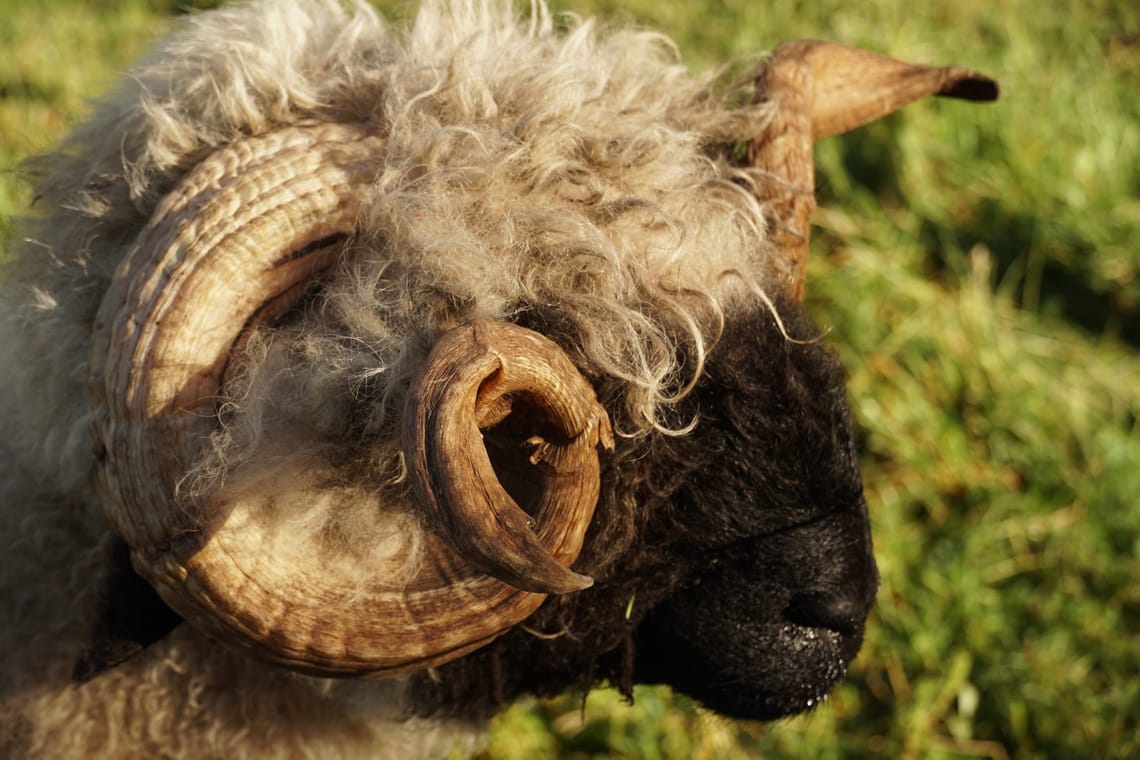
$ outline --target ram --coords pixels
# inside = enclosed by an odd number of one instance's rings
[[[426,2],[405,33],[388,27],[368,5],[316,0],[266,0],[194,16],[144,60],[56,151],[29,166],[38,201],[3,264],[0,526],[0,716],[4,757],[155,756],[424,756],[477,745],[484,719],[523,693],[550,694],[607,681],[628,692],[637,681],[668,684],[731,718],[771,719],[810,709],[840,680],[859,647],[878,582],[841,370],[799,305],[813,198],[811,140],[852,128],[926,94],[992,100],[997,85],[971,70],[916,67],[833,44],[803,40],[777,47],[757,77],[688,74],[666,39],[646,31],[599,30],[592,21],[557,20],[538,2],[520,19],[505,2]]]

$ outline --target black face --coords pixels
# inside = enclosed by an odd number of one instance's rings
[[[601,499],[576,568],[595,577],[596,586],[576,594],[550,598],[523,628],[509,632],[485,648],[436,670],[436,677],[413,679],[413,703],[417,712],[489,715],[523,693],[557,694],[572,686],[588,687],[604,680],[628,693],[635,682],[668,684],[727,716],[745,719],[772,719],[811,708],[842,678],[861,643],[864,623],[878,584],[841,366],[802,317],[798,304],[779,304],[787,333],[808,343],[788,340],[767,311],[732,321],[711,356],[699,386],[678,408],[678,420],[698,414],[700,422],[691,435],[620,441],[603,468]]]
[[[737,324],[725,336],[707,380],[697,392],[703,430],[692,437],[705,451],[686,454],[701,466],[672,465],[686,471],[673,496],[676,517],[653,532],[678,536],[673,552],[700,551],[705,559],[689,563],[693,573],[647,615],[636,631],[635,680],[669,684],[727,716],[749,719],[773,719],[812,708],[843,676],[862,642],[863,624],[879,585],[840,366],[821,345],[789,343],[769,326]],[[785,311],[787,327],[800,337],[807,331],[796,316]]]

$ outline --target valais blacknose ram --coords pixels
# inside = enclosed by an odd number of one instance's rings
[[[548,695],[607,681],[628,692],[636,682],[665,683],[729,717],[767,720],[809,709],[841,679],[859,647],[878,581],[841,369],[800,308],[813,197],[812,140],[850,129],[930,93],[983,101],[997,97],[994,82],[967,69],[918,67],[823,41],[785,43],[747,76],[688,74],[667,38],[552,16],[539,1],[523,13],[498,0],[425,2],[406,30],[390,28],[367,4],[326,0],[264,0],[189,17],[56,150],[28,166],[37,198],[2,264],[0,306],[0,755],[9,758],[169,757],[425,757],[479,744],[484,719],[523,694]]]

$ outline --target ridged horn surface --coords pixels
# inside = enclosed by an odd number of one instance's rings
[[[302,296],[313,279],[337,262],[384,155],[384,140],[364,125],[333,124],[282,130],[223,148],[200,162],[162,203],[115,275],[97,316],[91,361],[97,439],[103,446],[94,483],[110,521],[131,547],[133,564],[170,606],[193,624],[270,662],[318,675],[384,677],[439,664],[482,646],[532,613],[546,596],[519,590],[487,575],[434,534],[426,532],[413,578],[405,555],[369,562],[375,578],[362,578],[352,561],[331,561],[312,541],[295,541],[263,517],[277,498],[327,500],[333,467],[316,462],[274,477],[271,491],[224,498],[209,494],[189,502],[177,490],[188,468],[200,458],[219,423],[217,409],[230,356],[248,325],[281,315]],[[536,510],[537,536],[555,561],[568,565],[577,556],[588,515],[566,528],[554,521],[572,507],[560,496]],[[507,408],[489,397],[479,402],[476,425],[493,426],[495,410]],[[564,570],[560,585],[538,572],[541,587],[575,588],[574,574]],[[456,525],[463,526],[476,506],[468,504]],[[558,402],[541,402],[535,408],[558,411]],[[446,521],[445,507],[428,512]],[[523,577],[535,570],[523,561]]]
[[[588,587],[593,581],[566,568],[577,556],[599,494],[598,446],[613,447],[609,422],[592,389],[557,345],[539,334],[511,324],[483,321],[451,330],[440,339],[411,390],[405,421],[404,447],[417,495],[448,542],[488,573],[520,589],[544,593],[564,593]],[[512,415],[526,423],[516,438],[531,450],[528,457],[539,492],[531,514],[525,513],[501,485],[483,441],[483,430],[507,424]]]
[[[814,193],[813,141],[845,132],[889,114],[922,97],[934,95],[977,101],[994,101],[999,95],[997,82],[979,73],[962,67],[931,67],[911,64],[836,43],[814,40],[796,40],[778,45],[758,79],[757,99],[774,104],[773,116],[763,134],[754,138],[750,147],[751,162],[774,178],[770,196],[761,199],[772,207],[773,235],[789,277],[785,290],[797,300],[802,299],[810,233],[810,220],[816,204]]]

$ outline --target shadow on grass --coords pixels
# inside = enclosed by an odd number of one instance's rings
[[[1001,198],[964,190],[953,224],[922,214],[919,203],[911,203],[901,179],[906,173],[898,133],[900,116],[896,115],[842,137],[830,174],[817,177],[820,201],[857,209],[862,205],[865,213],[877,213],[884,206],[897,205],[912,208],[918,224],[910,232],[925,255],[930,274],[952,280],[966,276],[960,257],[980,242],[992,253],[997,283],[1009,287],[1009,294],[1019,306],[1062,318],[1096,336],[1111,335],[1133,346],[1140,346],[1140,314],[1136,287],[1127,283],[1097,280],[1098,247],[1070,220],[1045,218],[1046,211],[1027,210]],[[979,152],[1000,154],[1000,145],[978,145]]]
[[[946,257],[956,251],[966,251],[979,241],[984,241],[994,258],[996,282],[1015,281],[1018,285],[1011,295],[1020,306],[1059,316],[1097,336],[1110,334],[1134,346],[1140,346],[1140,313],[1112,291],[1096,285],[1082,263],[1094,261],[1098,249],[1090,242],[1079,238],[1049,241],[1054,249],[1062,249],[1069,261],[1062,261],[1042,250],[1043,231],[1040,217],[1007,207],[998,199],[984,198],[978,200],[967,223],[948,227],[929,219],[922,219],[919,231],[920,245],[933,256],[932,264],[942,270],[952,268]]]

